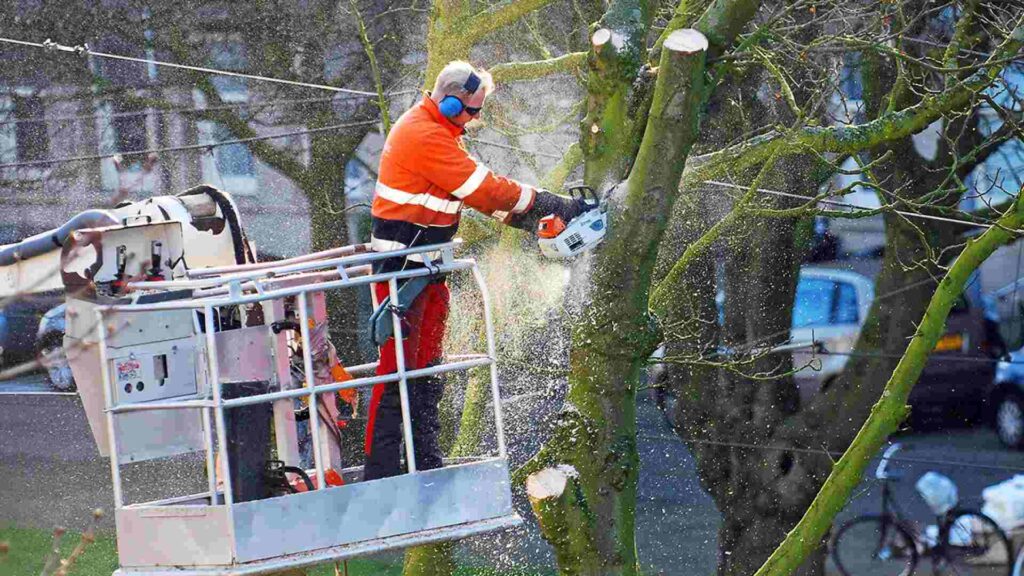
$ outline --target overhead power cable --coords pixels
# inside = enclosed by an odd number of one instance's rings
[[[470,142],[520,152],[531,155],[556,159],[562,159],[561,155],[537,151],[528,150],[510,145],[476,138],[467,137],[464,139]]]
[[[901,210],[891,210],[893,212],[909,218],[914,218],[945,222],[987,229],[993,225],[983,223]],[[815,200],[815,197],[807,196],[768,189],[758,188],[757,191],[766,194],[803,200]],[[870,211],[876,209],[838,201],[822,199],[818,203],[858,210]],[[712,180],[704,180],[705,184],[742,190],[748,190],[749,186],[743,186],[730,183]]]
[[[380,124],[375,120],[347,123],[294,131],[270,135],[228,140],[204,144],[199,144],[141,150],[62,158],[46,160],[16,162],[0,164],[0,169],[42,166],[92,160],[100,160],[117,156],[123,157],[193,150],[205,150],[223,146],[283,138],[362,126]]]
[[[990,358],[975,356],[957,356],[950,354],[929,354],[928,361],[951,362],[985,364],[992,364],[1003,363],[1009,365],[1019,365],[1024,364],[1024,361],[1003,360],[999,358]],[[812,353],[819,356],[837,356],[857,358],[893,359],[898,360],[903,358],[903,354],[866,352],[851,351],[847,352],[832,351],[827,350],[817,350]],[[799,346],[799,348],[806,348],[814,346],[821,343],[810,343],[805,346]]]
[[[812,454],[829,457],[833,459],[843,456],[843,452],[815,449],[784,446],[770,446],[751,443],[709,440],[677,436],[643,435],[647,438],[661,440],[680,440],[688,443],[769,451],[790,452]],[[888,459],[892,462],[900,462],[970,469],[1005,472],[1024,472],[1024,467],[974,463],[961,461],[899,456],[895,456]]]
[[[368,97],[378,97],[377,92],[350,89],[320,84],[283,79],[203,67],[166,62],[153,59],[133,57],[91,50],[87,44],[72,46],[60,44],[49,39],[41,43],[8,38],[0,37],[0,43],[4,43],[32,47],[78,55],[134,62],[164,67],[253,80],[258,81],[358,95]],[[389,93],[385,95],[398,95],[419,92],[415,90],[406,90]]]
[[[978,222],[900,210],[891,210],[893,212],[909,218],[914,218],[945,222],[986,229],[991,228],[993,225]],[[501,148],[538,156],[560,159],[559,155],[528,150],[522,148],[495,142],[473,138],[465,138],[471,142]],[[766,194],[803,200],[814,200],[814,197],[795,194],[758,187],[757,191]],[[869,211],[874,209],[840,201],[821,199],[818,203],[851,209]],[[702,182],[706,184],[748,191],[749,187],[714,180],[706,180]]]
[[[155,115],[178,114],[187,114],[244,108],[258,109],[284,105],[325,102],[333,101],[336,97],[324,97],[320,98],[288,99],[275,99],[269,100],[240,102],[204,107],[188,107],[163,109],[159,108],[148,108],[125,112],[113,112],[109,114],[86,114],[50,117],[24,118],[0,120],[0,125],[10,125],[40,123],[48,124],[82,120],[92,120],[98,118],[117,118]],[[13,111],[6,114],[14,117]]]

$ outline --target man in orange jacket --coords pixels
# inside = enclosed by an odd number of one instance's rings
[[[432,91],[398,119],[389,133],[382,152],[372,208],[371,248],[382,251],[449,242],[456,234],[462,209],[467,206],[509,225],[535,233],[539,219],[554,213],[568,223],[584,209],[577,202],[495,174],[467,152],[461,140],[466,124],[477,117],[494,86],[490,74],[462,61],[453,61],[439,73]],[[418,293],[403,315],[404,356],[406,369],[419,369],[440,363],[450,295],[443,276],[436,276]],[[364,479],[369,480],[400,474],[401,410],[397,384],[375,385],[371,398],[366,435]],[[438,406],[443,390],[443,380],[438,376],[409,381],[408,390],[417,468],[421,470],[442,467],[442,455],[438,441],[439,428]],[[424,267],[423,256],[386,258],[374,264],[375,272],[389,272]],[[394,339],[389,337],[380,347],[379,376],[397,371]],[[373,304],[376,309],[389,294],[386,282],[373,285]]]

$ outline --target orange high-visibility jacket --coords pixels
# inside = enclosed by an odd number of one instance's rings
[[[455,236],[463,205],[507,223],[512,216],[526,211],[532,206],[536,193],[534,188],[497,175],[469,154],[461,142],[462,129],[452,123],[440,113],[436,103],[427,96],[420,103],[404,113],[393,126],[383,148],[372,207],[373,225],[371,244],[374,250],[382,251],[447,242]],[[423,260],[413,255],[407,263],[399,259],[384,263],[382,269],[389,270],[414,266]]]

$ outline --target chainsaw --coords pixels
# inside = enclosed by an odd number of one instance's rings
[[[538,241],[541,253],[550,258],[571,258],[599,244],[604,238],[607,228],[607,213],[592,188],[584,185],[576,185],[568,188],[569,196],[583,207],[583,211],[567,223],[554,214],[543,217],[538,224]]]

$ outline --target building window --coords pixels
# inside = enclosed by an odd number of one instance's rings
[[[139,88],[146,85],[148,77],[146,65],[140,63],[117,59],[97,58],[92,60],[93,70],[102,78],[106,88],[113,87],[132,87]],[[95,49],[100,51],[140,58],[146,58],[146,53],[143,47],[144,42],[142,38],[127,38],[117,35],[112,35],[104,38],[98,43]]]
[[[235,72],[245,72],[249,66],[245,44],[240,41],[223,39],[211,39],[208,44],[210,52],[209,62],[212,68]],[[248,85],[246,79],[220,75],[212,75],[211,80],[222,100],[230,102],[246,101],[248,97]]]
[[[17,88],[0,95],[0,163],[34,162],[48,159],[50,155],[50,142],[45,117],[45,103],[34,90],[27,88]],[[44,165],[20,167],[4,175],[8,178],[24,178],[33,179],[41,177],[49,167]]]
[[[213,148],[216,161],[216,166],[221,175],[231,177],[251,177],[255,175],[255,166],[253,157],[248,147],[243,144],[229,144]],[[213,128],[213,142],[223,142],[237,139],[223,125],[215,124]]]
[[[146,118],[146,108],[136,107],[114,103],[111,107],[112,111],[110,125],[115,152],[121,153],[134,152],[147,149],[148,145]],[[127,164],[135,164],[141,162],[141,155],[126,157]]]
[[[251,151],[245,144],[237,143],[213,146],[202,157],[203,179],[233,194],[247,194],[255,192],[257,168],[256,163]],[[198,122],[199,143],[205,145],[216,144],[238,139],[223,125],[207,121]]]
[[[145,154],[124,155],[130,152],[137,152],[150,148],[148,124],[148,110],[144,107],[128,104],[123,99],[102,101],[97,108],[97,129],[100,135],[100,153],[111,155],[101,161],[101,176],[105,189],[131,195],[153,192],[157,178],[151,176],[153,166],[151,161],[147,166]]]
[[[44,117],[44,105],[42,99],[36,96],[16,96],[13,100],[14,118],[16,125],[16,156],[18,161],[33,161],[46,159],[49,151],[49,140]]]

